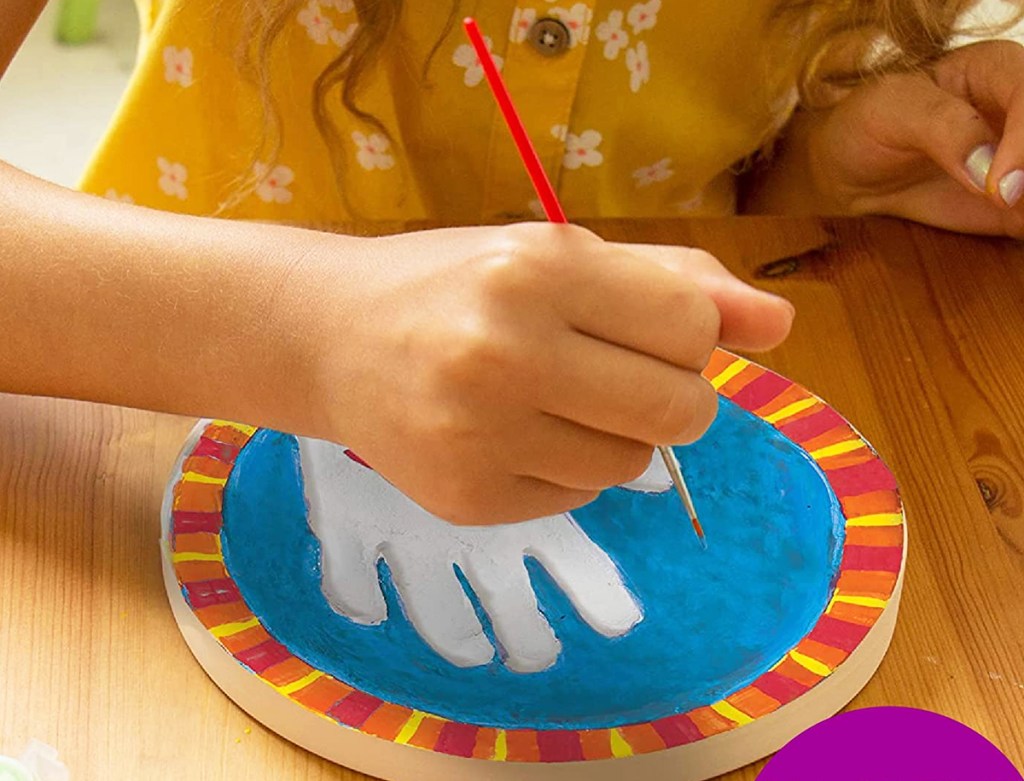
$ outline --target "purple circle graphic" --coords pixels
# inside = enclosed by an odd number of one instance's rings
[[[824,721],[801,734],[780,751],[759,774],[757,781],[929,781],[1023,781],[1024,777],[994,745],[975,731],[945,716],[917,709],[894,707],[881,707],[850,711]]]

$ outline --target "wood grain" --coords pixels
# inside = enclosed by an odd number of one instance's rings
[[[721,220],[594,223],[592,227],[608,239],[703,246],[716,253],[741,276],[792,299],[799,310],[794,332],[785,346],[756,360],[812,389],[858,426],[896,472],[908,510],[911,541],[907,586],[892,652],[854,707],[895,704],[931,709],[967,723],[998,744],[1019,767],[1024,765],[1024,362],[1024,254],[1014,242],[968,238],[885,220],[839,221],[745,218]],[[357,781],[366,778],[316,758],[263,730],[222,695],[196,665],[177,632],[160,583],[158,510],[164,481],[192,421],[150,413],[55,400],[0,396],[0,753],[18,753],[31,736],[58,746],[76,781],[96,779],[220,781],[274,779]],[[759,765],[724,776],[727,781],[754,781]]]

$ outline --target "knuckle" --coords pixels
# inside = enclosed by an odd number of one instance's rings
[[[653,453],[653,447],[642,443],[635,443],[624,448],[621,457],[620,472],[613,484],[616,485],[637,480],[645,473],[650,466]]]
[[[714,302],[694,284],[689,283],[681,285],[669,294],[668,303],[676,321],[682,320],[680,331],[685,341],[680,357],[681,363],[689,368],[703,369],[719,341],[721,329],[721,314]]]
[[[490,387],[496,377],[504,376],[513,361],[512,352],[506,341],[500,337],[498,330],[482,318],[470,318],[452,326],[439,350],[435,347],[435,359],[433,363],[433,377],[434,385],[444,390],[470,391]]]
[[[654,427],[655,443],[662,444],[683,444],[695,440],[709,427],[717,412],[717,395],[710,383],[695,373],[683,381],[673,383],[666,400],[662,403],[661,414]]]

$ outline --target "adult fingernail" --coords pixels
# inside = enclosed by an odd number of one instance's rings
[[[1007,206],[1012,207],[1016,205],[1024,194],[1024,170],[1016,169],[1005,175],[1001,179],[998,186],[1000,195]]]
[[[971,152],[966,161],[966,170],[969,178],[978,190],[985,192],[987,179],[995,154],[995,147],[991,144],[985,144],[977,147]]]

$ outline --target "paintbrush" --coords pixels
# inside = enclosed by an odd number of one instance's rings
[[[548,220],[553,223],[568,223],[567,219],[554,190],[519,115],[474,18],[466,18],[463,23],[466,33],[476,52],[492,93],[503,115]],[[702,548],[707,549],[706,538],[683,475],[679,461],[671,447],[662,445],[657,447],[689,518],[694,531]]]

